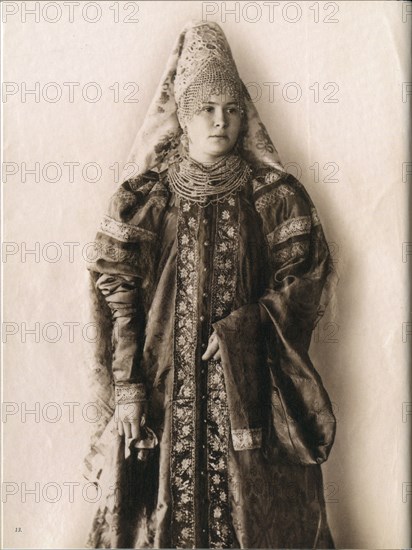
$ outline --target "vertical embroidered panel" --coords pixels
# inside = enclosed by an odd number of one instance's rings
[[[173,502],[172,511],[172,545],[178,548],[195,547],[196,536],[195,513],[195,488],[196,394],[195,368],[197,343],[198,283],[198,232],[200,220],[200,207],[181,198],[178,220],[177,235],[177,282],[174,330],[174,376],[172,416],[171,485]],[[223,371],[220,361],[210,360],[208,366],[207,436],[207,454],[209,504],[209,548],[233,547],[233,534],[229,502],[228,473],[228,450],[230,427]],[[232,196],[216,204],[216,233],[212,268],[211,305],[211,323],[231,313],[235,296],[239,243],[239,212],[238,199]]]
[[[221,361],[209,361],[208,380],[208,460],[209,494],[210,505],[209,512],[209,543],[211,548],[233,547],[233,533],[229,502],[228,473],[228,448],[230,433],[229,417],[223,372]],[[233,308],[236,287],[239,241],[239,214],[238,199],[232,196],[217,205],[217,222],[213,266],[212,297],[212,323],[230,314]]]
[[[173,503],[172,510],[172,545],[178,548],[195,547],[195,506],[194,499],[195,467],[196,397],[195,374],[195,357],[197,341],[197,294],[198,278],[197,235],[199,223],[199,209],[196,204],[182,199],[179,210],[177,233],[177,283],[174,328],[174,377],[172,415],[171,485]]]

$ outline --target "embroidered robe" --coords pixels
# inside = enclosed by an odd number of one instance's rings
[[[318,318],[320,297],[331,268],[329,251],[316,211],[304,187],[290,175],[266,169],[225,199],[204,207],[174,194],[168,183],[167,172],[151,172],[122,184],[113,197],[96,239],[96,261],[90,266],[96,308],[102,327],[102,341],[97,353],[98,367],[94,370],[99,385],[99,398],[107,410],[106,424],[99,425],[89,462],[104,458],[98,480],[103,490],[88,541],[88,547],[141,548],[273,548],[334,547],[327,523],[320,466],[334,440],[333,418],[325,432],[326,452],[321,443],[312,454],[304,447],[302,461],[290,459],[272,423],[273,414],[277,412],[270,372],[280,371],[287,396],[302,395],[301,432],[310,434],[309,427],[321,418],[330,402],[307,353],[314,324]],[[144,383],[148,391],[149,409],[146,423],[156,434],[160,443],[142,463],[132,450],[125,459],[123,438],[118,435],[113,422],[112,379],[117,383]],[[201,360],[213,329],[219,337],[223,360]],[[262,307],[268,322],[262,322]]]

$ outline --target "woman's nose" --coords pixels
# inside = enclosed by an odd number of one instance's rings
[[[216,109],[215,112],[214,124],[218,127],[223,127],[227,126],[227,120],[226,115],[223,109]]]

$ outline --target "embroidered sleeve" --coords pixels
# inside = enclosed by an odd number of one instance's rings
[[[261,174],[253,184],[253,188],[255,207],[261,218],[263,231],[265,236],[270,264],[270,280],[268,286],[268,295],[277,302],[279,319],[293,327],[306,325],[308,333],[325,305],[318,306],[326,281],[333,271],[333,266],[328,247],[316,209],[304,186],[289,174],[282,174],[270,170],[265,174]],[[325,291],[323,299],[324,304],[329,299]]]
[[[88,253],[89,269],[96,272],[129,275],[136,276],[144,280],[146,286],[150,285],[154,266],[158,242],[158,231],[169,196],[168,190],[159,174],[153,172],[149,172],[135,179],[124,182],[118,189],[111,198],[107,212],[102,220],[94,242],[93,250]]]
[[[299,269],[300,264],[299,260],[303,261],[309,250],[309,238],[312,227],[312,223],[309,209],[288,177],[282,176],[269,172],[254,183],[254,191],[255,207],[261,217],[272,269],[273,283],[280,279],[276,276],[276,272],[284,267],[293,265]]]

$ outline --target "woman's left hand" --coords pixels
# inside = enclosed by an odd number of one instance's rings
[[[213,358],[214,360],[218,360],[221,359],[220,349],[219,348],[219,344],[217,336],[215,332],[213,332],[209,339],[208,344],[208,346],[205,352],[202,357],[202,360],[206,361]]]

